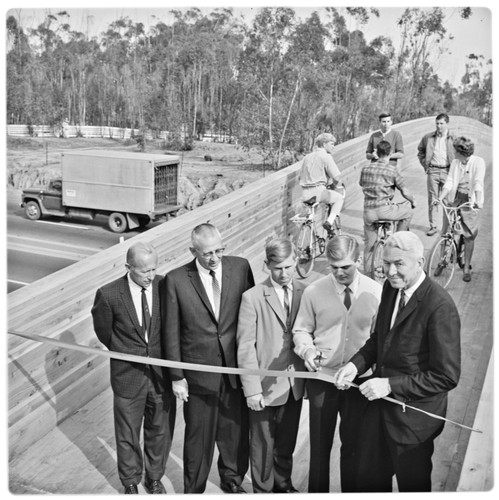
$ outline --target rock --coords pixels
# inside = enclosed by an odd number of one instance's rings
[[[197,184],[200,190],[203,194],[205,194],[214,189],[218,181],[218,177],[216,176],[207,176],[205,177],[201,177],[199,180]]]

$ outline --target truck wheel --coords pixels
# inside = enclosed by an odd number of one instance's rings
[[[125,215],[121,213],[116,212],[109,215],[108,221],[108,225],[111,230],[116,233],[124,233],[127,229],[127,220]]]
[[[39,220],[41,217],[41,212],[39,204],[35,201],[30,201],[26,203],[25,208],[25,214],[28,219],[33,220]]]
[[[149,216],[145,215],[143,216],[138,216],[138,222],[140,227],[144,227],[148,225],[151,221],[151,219]]]

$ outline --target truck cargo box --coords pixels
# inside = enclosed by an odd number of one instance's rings
[[[179,156],[126,152],[120,151],[88,150],[76,151],[62,152],[63,205],[68,206],[135,214],[149,215],[152,219],[178,208],[177,199]]]

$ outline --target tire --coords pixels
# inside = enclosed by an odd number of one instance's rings
[[[128,227],[127,219],[125,215],[121,213],[116,212],[109,215],[108,221],[108,225],[111,231],[118,233],[122,233],[126,231]]]
[[[313,234],[311,224],[303,224],[300,228],[296,241],[297,259],[296,270],[300,277],[305,278],[309,276],[313,269],[316,254],[315,243],[313,240]]]
[[[377,241],[374,248],[372,258],[371,274],[371,278],[381,284],[383,284],[386,279],[383,263],[383,255],[384,241]]]
[[[35,201],[28,201],[25,206],[25,214],[28,219],[33,220],[38,220],[40,219],[42,214],[41,211],[39,204]]]
[[[447,288],[453,277],[455,270],[455,265],[457,261],[457,253],[455,244],[450,238],[441,238],[436,242],[431,251],[429,260],[428,261],[427,272],[428,276],[439,284],[444,288]],[[442,267],[437,277],[435,274],[440,264]]]

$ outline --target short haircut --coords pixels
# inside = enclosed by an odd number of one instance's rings
[[[279,263],[284,261],[290,256],[295,254],[295,249],[293,243],[289,239],[283,238],[277,238],[271,240],[265,245],[266,263],[268,264],[271,262]]]
[[[142,254],[151,255],[151,254],[156,255],[156,251],[149,242],[141,241],[135,243],[130,246],[127,252],[126,256],[126,260],[127,264],[133,267],[136,263],[138,254]]]
[[[381,140],[378,144],[376,148],[377,154],[380,157],[385,157],[390,155],[391,151],[391,144],[387,141]]]
[[[387,238],[384,246],[384,250],[390,248],[398,248],[401,250],[411,253],[418,258],[424,257],[424,246],[420,238],[414,233],[410,231],[398,231]]]
[[[326,142],[334,141],[335,143],[336,139],[333,134],[329,133],[322,133],[316,137],[315,141],[315,145],[318,147],[323,147]]]
[[[385,112],[384,112],[380,114],[378,118],[379,118],[380,122],[383,118],[386,118],[391,117],[391,113]]]
[[[360,256],[360,247],[356,238],[347,234],[335,235],[327,244],[326,249],[326,256],[329,261],[339,261],[351,257],[352,261],[357,261]]]
[[[453,144],[455,151],[461,154],[466,157],[468,157],[474,154],[474,143],[468,137],[460,136],[454,140]]]
[[[198,244],[199,240],[206,236],[211,236],[209,237],[217,236],[221,239],[221,235],[217,228],[213,225],[209,223],[203,223],[198,225],[192,230],[191,235],[191,242],[194,248]]]
[[[444,113],[440,113],[438,116],[437,114],[436,121],[443,120],[445,120],[447,124],[448,122],[449,124],[450,119],[448,115]]]

